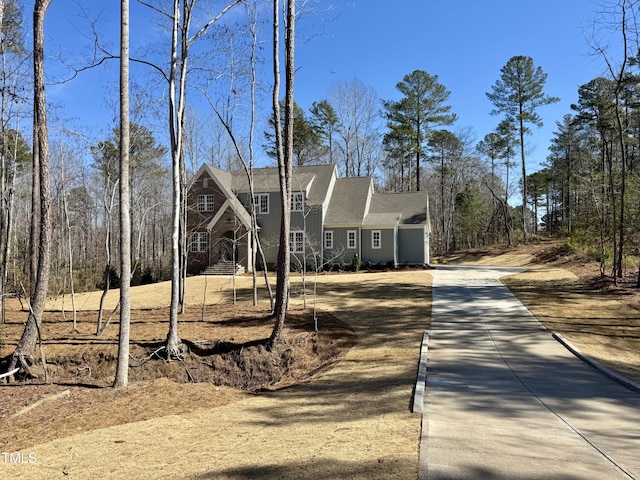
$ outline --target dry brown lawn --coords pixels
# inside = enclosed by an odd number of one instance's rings
[[[229,279],[196,277],[189,279],[188,312],[181,318],[180,336],[207,351],[189,353],[183,362],[166,362],[149,356],[165,337],[169,291],[167,283],[134,289],[132,385],[120,391],[106,387],[112,379],[117,317],[103,338],[95,338],[97,293],[78,296],[79,319],[78,332],[71,332],[69,311],[63,321],[60,311],[62,299],[51,300],[49,319],[43,330],[47,358],[56,362],[49,372],[56,384],[0,386],[4,401],[0,407],[0,440],[3,452],[23,453],[24,464],[4,462],[0,467],[1,477],[32,479],[68,478],[313,479],[416,479],[421,416],[409,413],[422,332],[429,327],[431,277],[426,270],[320,276],[318,289],[319,331],[315,334],[310,309],[304,310],[299,277],[293,280],[292,317],[285,335],[287,348],[269,361],[276,367],[264,368],[265,356],[256,350],[272,328],[263,302],[256,310],[250,304],[249,277],[238,277],[238,306],[233,306]],[[465,252],[443,261],[474,264],[524,266],[526,271],[503,280],[549,329],[563,334],[586,353],[640,382],[639,295],[633,287],[615,287],[597,278],[597,266],[566,250],[558,241],[533,246]],[[0,350],[2,356],[9,354],[26,315],[16,312],[4,329],[10,342]],[[256,377],[260,383],[243,385],[245,390],[224,386],[223,376],[244,380]],[[240,355],[248,341],[256,344],[247,358]],[[215,348],[226,348],[233,358],[221,359]],[[117,292],[110,293],[108,309],[115,305]]]
[[[76,375],[87,385],[1,386],[5,399],[0,428],[3,451],[30,453],[38,460],[34,463],[2,465],[12,478],[205,478],[227,479],[250,478],[416,478],[421,416],[409,413],[422,331],[428,327],[430,299],[430,275],[425,271],[397,272],[320,276],[317,301],[322,311],[317,336],[309,325],[309,310],[303,315],[300,279],[294,279],[292,308],[300,321],[290,323],[285,342],[292,348],[299,342],[302,349],[317,349],[319,364],[301,366],[295,379],[299,384],[282,389],[276,380],[274,390],[251,393],[209,383],[181,383],[163,378],[138,380],[125,390],[102,388],[112,376],[104,365],[94,364],[90,379],[84,364],[76,365]],[[265,304],[253,320],[248,314],[249,278],[238,278],[239,294],[244,310],[230,308],[229,280],[209,278],[204,291],[204,278],[190,278],[191,306],[187,313],[192,319],[181,323],[181,336],[192,341],[222,339],[230,344],[265,338],[272,325],[264,320]],[[137,310],[131,334],[135,345],[148,343],[152,349],[163,337],[167,325],[159,310]],[[94,357],[87,351],[112,349],[114,339],[95,340],[95,313],[79,322],[79,334],[68,333],[70,347],[85,349],[85,361]],[[166,305],[169,297],[166,285],[140,288],[134,295],[139,309]],[[167,369],[170,378],[186,368],[181,363],[156,361],[158,370]],[[44,344],[48,359],[62,355],[59,337]],[[73,370],[59,366],[54,375],[69,375]],[[55,322],[45,327],[44,338],[55,337],[49,329]],[[203,319],[200,303],[204,297],[208,304]],[[294,372],[299,358],[294,355],[289,367]],[[82,299],[78,303],[93,309],[89,300]],[[116,324],[109,326],[109,335],[115,335]],[[224,313],[232,317],[227,323],[220,319]],[[18,332],[20,325],[9,325]]]

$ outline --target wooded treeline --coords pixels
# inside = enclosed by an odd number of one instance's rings
[[[185,255],[186,233],[180,225],[178,241],[173,235],[185,205],[171,200],[183,197],[189,175],[204,161],[225,169],[243,168],[249,173],[257,165],[279,164],[284,157],[293,164],[336,163],[342,176],[373,176],[380,191],[429,191],[432,229],[431,245],[434,256],[458,248],[527,241],[533,233],[564,234],[590,248],[617,279],[629,266],[627,259],[640,248],[639,146],[640,132],[639,55],[633,14],[638,12],[637,2],[626,0],[613,1],[606,13],[622,34],[619,46],[606,50],[594,41],[593,50],[602,57],[609,71],[579,88],[577,103],[558,124],[546,166],[536,173],[526,172],[526,136],[542,122],[538,109],[558,100],[545,92],[546,74],[526,55],[508,59],[488,93],[498,125],[479,141],[472,132],[454,127],[458,117],[449,104],[449,92],[436,75],[418,69],[398,79],[396,99],[380,99],[374,89],[358,78],[338,81],[305,110],[290,99],[274,102],[274,109],[260,115],[258,106],[267,91],[276,92],[272,72],[260,76],[258,43],[274,34],[260,24],[275,25],[273,18],[262,19],[254,1],[187,1],[175,4],[173,11],[161,2],[140,2],[158,22],[158,40],[131,54],[132,121],[130,131],[130,161],[132,285],[170,278],[181,266],[175,252]],[[120,173],[120,125],[113,125],[111,135],[96,139],[92,133],[69,129],[64,118],[54,118],[50,123],[52,249],[49,295],[119,286],[120,230],[118,208]],[[2,83],[0,111],[0,296],[27,297],[30,287],[32,192],[32,71],[20,0],[0,0],[0,79]],[[86,20],[95,38],[94,49],[84,62],[68,67],[67,80],[120,57],[103,45],[96,23]],[[253,131],[256,123],[263,132],[262,156],[254,151]],[[281,150],[288,134],[292,137],[291,151]],[[168,50],[173,45],[171,60],[155,52]],[[285,27],[292,27],[293,17],[285,16]],[[285,69],[293,64],[293,56],[285,62]],[[234,16],[223,17],[233,8]]]

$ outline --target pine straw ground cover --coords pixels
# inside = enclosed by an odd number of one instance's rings
[[[1,386],[0,437],[3,452],[22,452],[25,463],[0,463],[0,475],[4,478],[213,478],[218,479],[259,478],[415,478],[417,474],[420,416],[409,413],[422,333],[429,325],[430,274],[424,271],[395,272],[320,276],[317,303],[322,310],[315,333],[310,309],[302,310],[300,278],[294,279],[291,314],[283,348],[273,357],[264,356],[259,342],[271,333],[264,303],[257,312],[248,305],[250,278],[238,277],[240,307],[231,307],[230,280],[207,279],[205,296],[205,278],[190,278],[187,313],[180,323],[181,338],[190,340],[192,349],[183,362],[168,363],[150,356],[166,334],[168,285],[142,286],[134,294],[132,328],[133,354],[130,387],[119,391],[104,387],[112,380],[117,318],[102,339],[94,337],[96,313],[81,313],[77,333],[71,333],[68,311],[66,323],[57,312],[43,328],[47,360],[54,363],[49,375],[59,384]],[[239,380],[244,391],[221,385],[221,377],[211,377],[214,371]],[[16,339],[24,318],[15,319],[6,326],[9,339]],[[99,294],[76,299],[79,308],[93,309]],[[106,308],[112,308],[117,295],[113,292]],[[242,384],[261,376],[260,384]],[[218,365],[222,354],[233,356]],[[12,351],[10,345],[2,349],[2,356]],[[250,358],[241,357],[253,348]]]

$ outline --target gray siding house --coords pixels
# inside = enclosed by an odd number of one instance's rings
[[[428,195],[424,192],[398,193],[375,193],[372,177],[338,178],[336,165],[294,166],[292,185],[290,249],[293,266],[305,262],[311,266],[320,259],[326,264],[351,264],[356,255],[362,264],[381,265],[425,265],[429,263],[429,244],[430,226],[428,210]],[[188,273],[197,274],[220,262],[234,260],[248,272],[254,268],[251,242],[249,236],[251,206],[256,209],[258,228],[267,266],[272,267],[276,264],[280,230],[281,213],[278,172],[276,168],[254,169],[254,194],[252,198],[244,171],[229,173],[204,164],[194,176],[189,186],[187,200],[188,206],[187,225],[190,237]]]

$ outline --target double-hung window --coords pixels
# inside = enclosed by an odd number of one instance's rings
[[[350,249],[356,249],[357,247],[357,231],[355,230],[348,230],[347,233],[347,248]]]
[[[208,244],[208,232],[195,232],[191,234],[190,251],[193,252],[206,252]]]
[[[379,230],[373,230],[372,233],[372,245],[371,243],[372,249],[381,249],[381,231]]]
[[[329,230],[324,232],[324,248],[327,249],[333,249],[333,231]]]
[[[290,253],[304,253],[304,231],[290,231]]]
[[[214,211],[214,194],[208,194],[206,195],[198,195],[197,200],[197,207],[198,211]]]
[[[291,198],[291,211],[294,212],[302,212],[304,208],[304,192],[293,192]]]
[[[269,194],[254,194],[254,204],[255,210],[257,214],[269,214]]]

